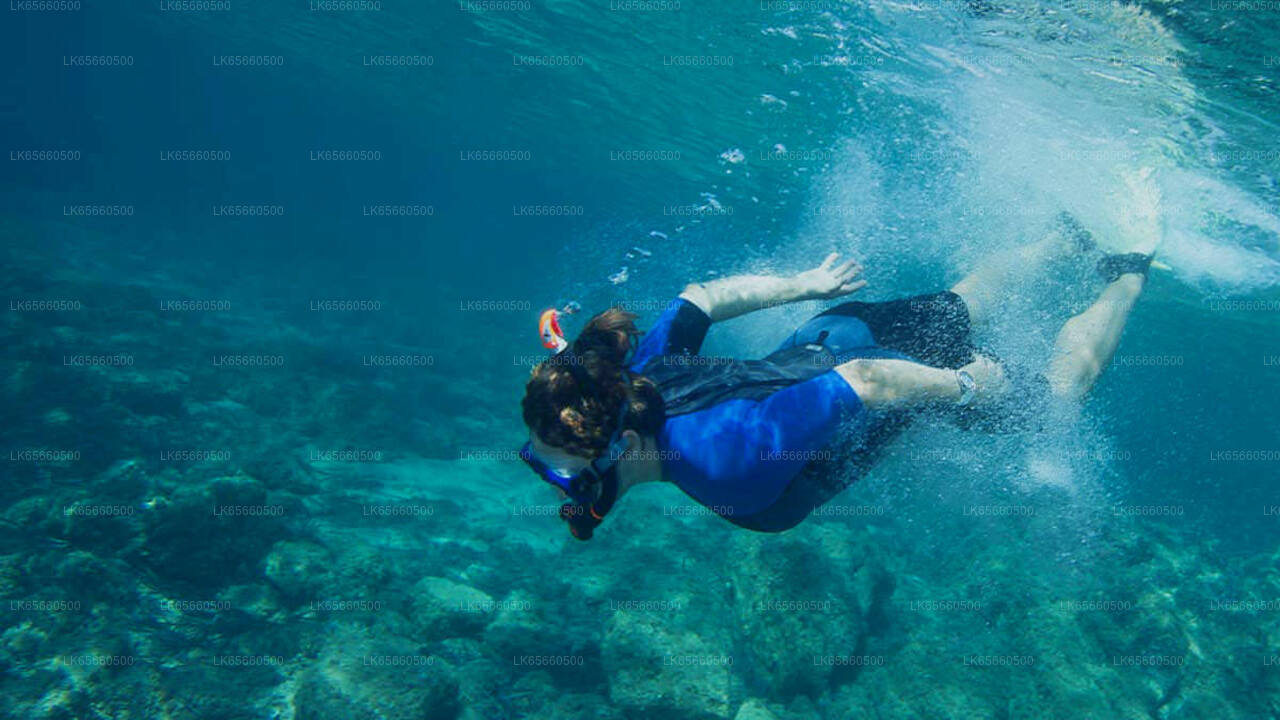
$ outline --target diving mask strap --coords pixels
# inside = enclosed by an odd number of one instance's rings
[[[601,486],[599,495],[591,503],[571,502],[562,505],[559,513],[561,518],[568,524],[572,535],[579,540],[589,540],[606,515],[610,512],[618,497],[619,482],[617,466],[626,450],[625,445],[620,442],[624,431],[626,418],[630,411],[632,397],[630,387],[631,375],[623,369],[622,376],[626,386],[626,396],[618,417],[616,427],[604,453],[613,456],[611,466],[602,472],[597,469],[598,458],[591,463],[591,471]]]

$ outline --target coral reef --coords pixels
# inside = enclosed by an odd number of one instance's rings
[[[783,536],[747,534],[708,514],[670,512],[690,502],[670,487],[644,488],[628,496],[590,545],[571,540],[555,517],[555,501],[509,458],[459,454],[455,448],[517,446],[521,432],[500,398],[414,407],[411,414],[443,432],[428,445],[403,428],[408,397],[430,393],[441,381],[411,377],[402,383],[324,363],[299,362],[285,383],[265,370],[218,370],[194,360],[179,371],[144,366],[142,359],[161,352],[199,359],[219,352],[223,319],[133,311],[127,338],[87,332],[103,318],[73,315],[53,323],[11,315],[1,330],[10,362],[0,398],[16,447],[77,448],[78,458],[12,463],[0,489],[0,594],[8,613],[0,639],[0,714],[15,718],[356,718],[643,720],[799,720],[908,717],[1254,718],[1280,715],[1280,614],[1274,604],[1279,554],[1228,555],[1178,519],[1126,517],[1063,525],[1057,518],[959,518],[938,500],[891,493],[892,468],[849,491],[848,497],[892,505],[870,517],[816,517]],[[138,287],[104,287],[54,275],[42,281],[10,262],[11,282],[117,307],[154,307],[154,297]],[[124,342],[140,361],[132,368],[70,368],[48,362],[63,352],[113,352]],[[290,357],[316,357],[345,338],[283,325]],[[228,449],[223,455],[171,458],[174,448]],[[449,392],[469,399],[494,378],[482,377]],[[1073,503],[1050,488],[1031,498],[1046,505]],[[355,460],[316,448],[376,448]]]

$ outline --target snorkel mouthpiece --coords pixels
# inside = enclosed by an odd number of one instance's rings
[[[563,504],[559,511],[560,518],[566,522],[573,537],[582,541],[590,540],[596,528],[601,525],[605,516],[611,509],[617,498],[618,485],[616,467],[607,470],[600,480],[600,493],[594,502],[588,503],[573,501]]]
[[[593,537],[594,529],[600,524],[599,520],[588,516],[585,506],[577,503],[566,503],[559,509],[559,516],[568,526],[573,538],[583,541],[589,540]]]

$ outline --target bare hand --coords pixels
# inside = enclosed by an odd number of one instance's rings
[[[840,253],[833,252],[827,256],[819,267],[799,273],[795,278],[802,299],[830,299],[850,294],[866,286],[866,281],[857,279],[863,269],[854,259],[839,265],[836,264]]]

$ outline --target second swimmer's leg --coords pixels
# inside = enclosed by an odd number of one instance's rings
[[[1076,400],[1088,392],[1114,355],[1130,313],[1145,284],[1145,272],[1126,272],[1111,282],[1089,308],[1068,320],[1059,333],[1055,345],[1055,355],[1046,374],[1051,390],[1056,397]]]
[[[1005,302],[1005,295],[1010,284],[1039,271],[1052,260],[1093,249],[1094,243],[1091,236],[1069,214],[1061,213],[1056,217],[1052,230],[1040,241],[987,257],[969,274],[950,289],[963,299],[968,309],[971,324],[976,328],[998,315]]]

